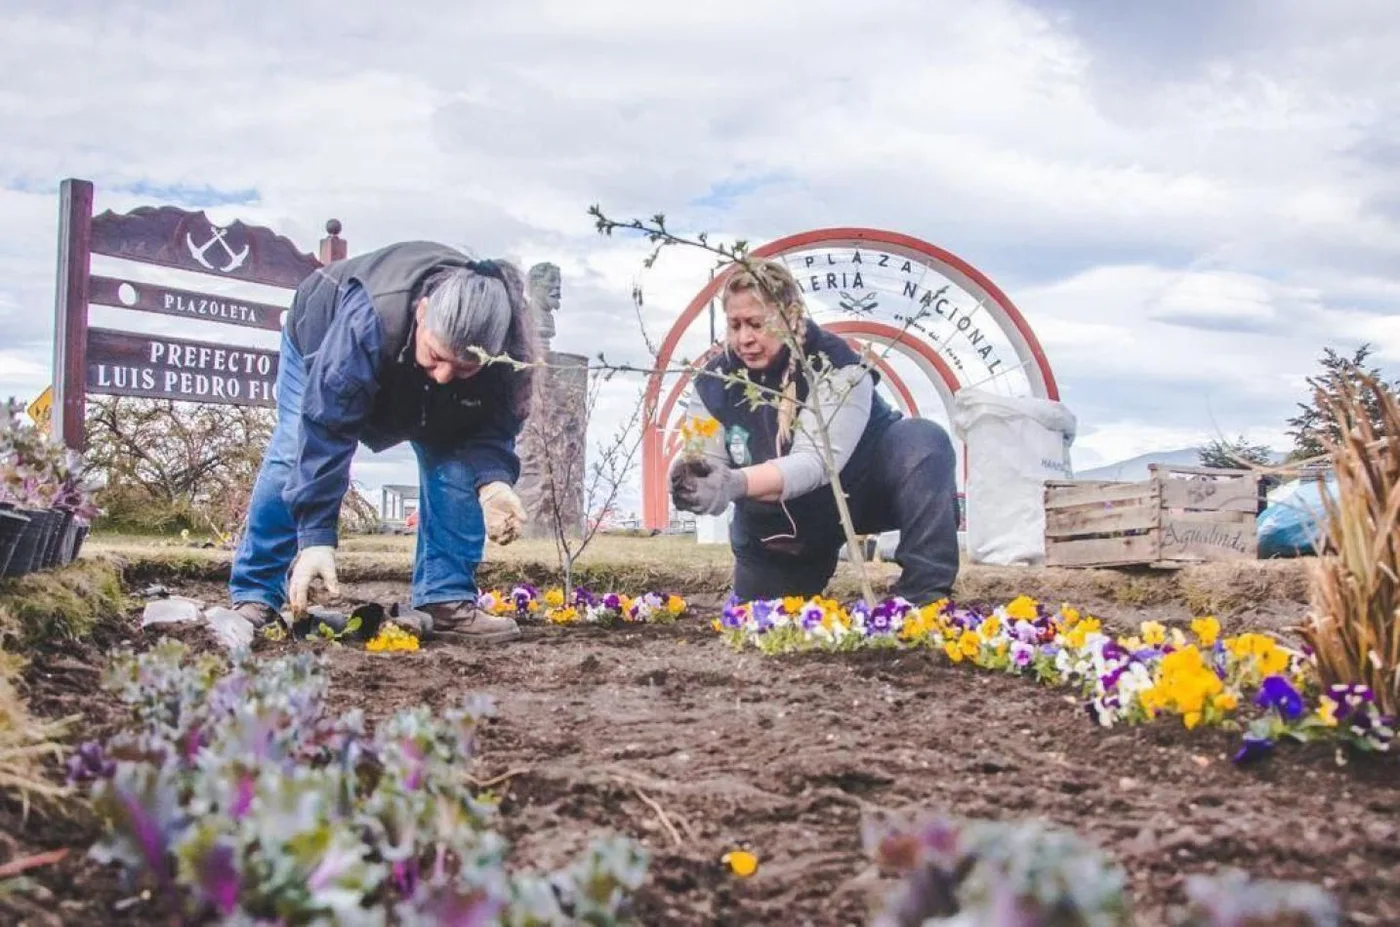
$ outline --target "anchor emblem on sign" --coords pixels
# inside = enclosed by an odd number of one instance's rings
[[[222,273],[231,273],[243,264],[249,253],[249,247],[246,243],[240,252],[235,253],[224,237],[228,231],[227,227],[215,227],[210,224],[211,236],[203,245],[196,245],[191,234],[187,231],[186,240],[191,254],[204,268]],[[214,244],[220,245],[228,261],[223,266],[217,267],[205,256]]]
[[[840,294],[839,304],[841,309],[854,314],[871,314],[878,305],[878,295],[872,292],[856,297],[842,290]]]

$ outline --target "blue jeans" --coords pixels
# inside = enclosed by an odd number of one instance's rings
[[[279,369],[274,389],[278,418],[251,495],[245,529],[233,561],[229,588],[233,603],[258,602],[280,610],[287,601],[287,574],[297,552],[297,528],[282,492],[296,464],[299,441],[299,425],[306,372],[303,358],[284,332],[281,341]],[[412,584],[412,606],[475,599],[478,593],[474,574],[484,552],[485,522],[477,494],[475,473],[455,452],[413,442],[420,473],[419,519]]]

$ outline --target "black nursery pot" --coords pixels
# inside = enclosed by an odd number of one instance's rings
[[[68,529],[73,519],[73,514],[70,510],[56,509],[50,509],[51,515],[51,533],[45,550],[43,568],[48,569],[63,565],[63,555],[66,551],[65,541]]]
[[[17,513],[29,518],[17,542],[4,575],[10,577],[22,576],[39,568],[50,536],[50,510],[18,509]]]
[[[74,550],[77,531],[79,526],[76,517],[70,512],[59,544],[58,561],[59,565],[66,565],[72,562],[75,556]]]
[[[90,531],[90,525],[80,522],[75,519],[72,526],[72,536],[69,560],[71,562],[78,559],[84,543]]]
[[[10,576],[10,564],[19,541],[29,523],[29,518],[9,507],[0,508],[0,576]]]

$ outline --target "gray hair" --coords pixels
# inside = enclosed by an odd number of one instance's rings
[[[479,348],[492,356],[505,355],[525,366],[535,364],[541,353],[535,321],[524,291],[524,279],[518,267],[508,260],[475,261],[475,267],[452,267],[436,272],[426,282],[423,290],[428,301],[424,322],[425,328],[445,343],[458,360],[474,358],[473,348]],[[530,414],[535,386],[535,369],[531,366],[515,368],[506,366],[502,374],[511,410],[522,424]]]
[[[509,286],[504,280],[465,268],[454,268],[435,281],[427,297],[428,301],[424,322],[425,328],[444,343],[458,360],[468,360],[475,357],[474,347],[492,356],[502,354],[514,314]]]

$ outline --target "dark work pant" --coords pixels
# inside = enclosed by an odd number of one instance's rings
[[[956,458],[947,432],[935,422],[922,419],[900,419],[881,435],[866,472],[842,474],[856,532],[864,535],[896,530],[901,534],[894,558],[903,570],[893,593],[921,606],[949,595],[958,571]],[[831,487],[825,486],[787,504],[795,516],[797,541],[781,538],[764,541],[776,534],[794,534],[782,509],[776,504],[745,505],[737,510],[730,532],[735,555],[734,592],[742,601],[791,595],[809,597],[822,593],[835,570],[845,539]]]

